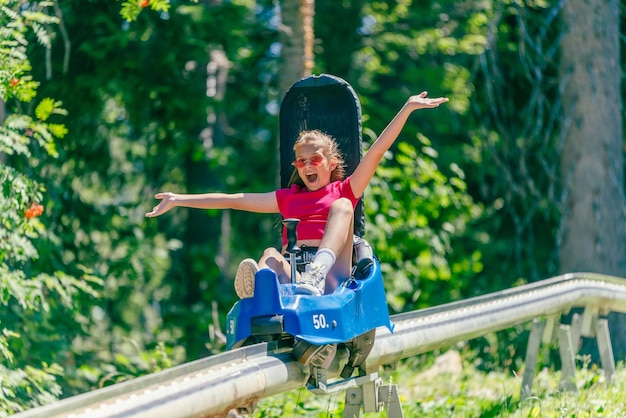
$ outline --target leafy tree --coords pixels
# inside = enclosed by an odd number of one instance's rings
[[[488,205],[491,222],[485,225],[491,232],[492,240],[488,243],[490,259],[488,270],[492,280],[503,288],[519,280],[530,281],[540,280],[558,273],[558,263],[555,239],[559,216],[558,167],[559,144],[558,133],[560,106],[557,73],[559,29],[554,23],[558,12],[547,4],[520,5],[513,2],[496,4],[491,14],[486,48],[477,58],[472,80],[475,86],[474,103],[472,113],[480,123],[470,126],[468,152],[472,168],[468,168],[468,176],[475,179],[474,194]]]
[[[475,204],[467,191],[464,174],[455,163],[450,168],[451,176],[444,175],[437,164],[438,154],[426,137],[419,135],[417,141],[403,141],[399,143],[392,162],[387,162],[380,168],[372,181],[370,191],[365,200],[368,222],[367,235],[380,258],[390,305],[396,311],[410,311],[462,298],[466,288],[471,286],[483,269],[481,256],[471,232],[471,224],[481,217],[482,211],[479,205]],[[411,142],[418,142],[417,147]]]
[[[3,389],[0,395],[0,415],[3,416],[52,401],[61,394],[61,381],[73,337],[82,331],[78,323],[81,298],[97,296],[98,280],[85,273],[78,278],[39,264],[40,251],[53,244],[46,226],[49,197],[44,184],[45,173],[40,170],[47,160],[57,157],[56,143],[65,137],[67,130],[59,119],[66,114],[59,102],[47,97],[37,99],[38,83],[31,74],[31,64],[28,58],[28,50],[34,40],[45,48],[50,47],[50,33],[46,28],[57,23],[57,18],[46,13],[51,3],[25,3],[20,1],[4,0],[0,3],[0,151],[0,177],[2,188],[0,196],[0,295],[2,332],[0,336],[0,379]]]
[[[35,324],[45,323],[56,345],[48,363],[64,367],[62,384],[67,395],[114,382],[220,350],[219,327],[235,296],[230,282],[239,259],[259,256],[262,248],[277,241],[276,217],[227,211],[177,210],[158,220],[144,220],[156,191],[268,191],[278,186],[275,169],[277,110],[288,77],[281,69],[284,37],[278,11],[282,5],[298,6],[301,2],[251,1],[174,2],[159,0],[122,2],[100,1],[90,2],[88,15],[78,1],[33,4],[6,2],[15,22],[35,10],[54,11],[54,16],[33,25],[28,37],[15,42],[14,26],[1,25],[13,52],[1,55],[0,87],[7,103],[5,127],[17,115],[33,119],[10,127],[19,134],[1,134],[4,214],[12,229],[0,230],[0,260],[9,272],[29,282],[42,271],[66,279],[92,275],[102,279],[101,293],[71,292],[72,314],[68,316],[61,304],[51,303],[49,313],[25,319],[23,329],[7,327],[21,335],[34,334]],[[559,271],[555,239],[559,216],[556,170],[558,106],[557,51],[558,26],[550,4],[535,2],[334,1],[318,0],[315,17],[315,72],[329,72],[346,78],[355,88],[362,102],[365,143],[371,142],[408,96],[424,89],[452,100],[436,113],[414,115],[366,194],[367,236],[382,259],[391,305],[399,312],[510,287],[520,280],[538,280]],[[519,335],[508,335],[498,342],[507,356]],[[305,75],[305,63],[298,54],[286,62]],[[53,27],[52,41],[35,48],[35,34],[46,35]],[[40,211],[33,203],[45,205],[45,216],[25,220],[23,214]],[[67,134],[59,123],[60,100],[67,111]],[[6,346],[17,353],[17,340],[5,336]],[[29,123],[45,124],[46,128],[27,129]],[[292,21],[298,21],[298,7],[292,7]],[[24,345],[19,358],[34,346]]]
[[[275,65],[270,48],[277,35],[264,8],[252,13],[245,1],[210,4],[182,3],[159,13],[140,13],[131,24],[122,20],[117,3],[103,1],[90,4],[91,18],[85,18],[78,3],[63,3],[59,10],[68,40],[51,55],[52,78],[41,86],[44,91],[61,99],[69,112],[67,136],[59,159],[45,166],[51,174],[48,187],[56,192],[52,228],[60,247],[48,253],[48,261],[61,260],[72,268],[87,266],[104,282],[102,298],[84,317],[90,335],[75,342],[74,391],[80,391],[152,371],[153,359],[158,368],[163,356],[171,363],[194,359],[221,347],[218,340],[209,342],[208,323],[219,323],[234,300],[231,282],[237,264],[244,256],[261,251],[262,241],[244,239],[246,235],[277,236],[273,218],[226,212],[180,210],[158,220],[146,220],[143,215],[154,204],[153,193],[166,189],[187,192],[213,190],[270,189],[276,179],[258,175],[273,157],[265,151],[272,133]],[[231,234],[231,224],[242,226]]]
[[[469,116],[469,97],[472,91],[469,71],[465,70],[475,56],[480,53],[486,39],[487,5],[483,3],[474,7],[456,2],[409,2],[362,2],[359,25],[353,24],[353,30],[360,34],[360,47],[352,54],[352,81],[361,99],[364,117],[364,142],[372,141],[409,95],[428,89],[432,94],[449,96],[451,101],[435,115],[415,114],[406,126],[401,139],[391,151],[400,155],[408,150],[399,151],[404,138],[432,137],[432,145],[417,144],[416,165],[421,157],[433,164],[429,155],[422,155],[420,151],[437,152],[438,162],[428,176],[420,175],[431,194],[427,199],[446,201],[452,192],[437,186],[429,190],[429,182],[458,177],[469,165],[461,150],[468,142],[467,133],[461,130],[461,125]],[[416,247],[408,251],[405,261],[413,265],[410,269],[395,276],[405,275],[401,299],[408,296],[406,308],[430,305],[469,296],[493,288],[484,284],[486,277],[476,279],[476,275],[483,267],[485,255],[481,245],[490,235],[480,233],[479,214],[470,209],[474,204],[470,199],[461,210],[472,214],[471,220],[463,221],[464,229],[448,236],[458,236],[458,247],[431,249],[438,257],[421,258],[419,270],[415,267]],[[397,185],[397,197],[404,203],[402,196],[412,196],[416,184],[411,180],[401,180],[400,171],[411,170],[398,160],[389,160],[389,166],[399,171],[393,178]],[[421,234],[425,237],[434,232],[429,223],[424,224],[429,217],[438,218],[440,214],[433,205],[426,205],[431,211],[420,209],[424,219],[411,223],[415,237]],[[450,270],[446,274],[436,266],[454,266],[456,260],[472,260],[463,271]],[[395,190],[390,187],[379,189],[372,188],[374,199],[378,199],[378,193],[388,194]],[[468,187],[463,193],[471,195],[474,180],[468,176],[462,180]],[[407,232],[388,244],[402,246],[401,239],[411,236]],[[376,207],[375,211],[384,213],[385,208]],[[418,245],[431,245],[427,239]],[[442,226],[437,223],[433,218],[432,226]],[[330,36],[322,45],[332,41]]]

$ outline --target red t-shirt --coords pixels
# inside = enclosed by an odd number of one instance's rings
[[[342,181],[335,181],[320,189],[315,191],[309,191],[304,187],[293,185],[289,188],[280,189],[275,191],[279,210],[284,219],[289,218],[295,218],[301,220],[297,227],[298,240],[313,239],[321,239],[323,235],[330,209],[332,203],[342,197],[348,198],[351,202],[354,209],[359,199],[354,196],[350,183],[350,176]],[[283,229],[283,245],[287,243],[286,229]]]

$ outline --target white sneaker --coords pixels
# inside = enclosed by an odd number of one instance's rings
[[[237,270],[234,283],[235,289],[237,296],[241,299],[254,297],[255,276],[259,269],[257,262],[253,259],[247,258],[240,263]]]
[[[295,289],[295,294],[305,294],[309,295],[320,296],[324,294],[325,287],[326,265],[318,265],[311,263],[306,266],[305,271],[301,276],[301,279]]]

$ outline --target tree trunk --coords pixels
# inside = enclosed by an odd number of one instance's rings
[[[282,49],[279,72],[280,81],[279,79],[280,98],[282,98],[291,85],[303,77],[311,74],[314,60],[313,53],[314,36],[313,31],[314,0],[283,0],[281,3],[281,37]]]
[[[569,0],[561,11],[565,31],[562,45],[561,76],[563,83],[563,108],[564,112],[563,135],[564,140],[561,161],[561,175],[563,187],[562,214],[560,229],[560,267],[562,272],[589,271],[626,277],[625,259],[626,243],[624,206],[622,107],[620,85],[619,4],[618,0]],[[615,354],[622,359],[626,353],[626,321],[623,315],[612,314],[609,319]]]

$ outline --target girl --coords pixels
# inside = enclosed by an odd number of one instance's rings
[[[236,193],[178,194],[167,192],[155,194],[155,198],[162,199],[146,217],[160,216],[176,206],[205,209],[234,209],[260,213],[280,213],[283,217],[301,219],[298,228],[298,246],[319,248],[312,261],[297,279],[296,293],[318,295],[332,292],[339,282],[350,276],[352,253],[354,208],[374,174],[385,153],[395,141],[413,110],[436,107],[449,100],[445,97],[427,98],[427,91],[417,95],[411,96],[363,157],[351,176],[344,179],[344,164],[336,142],[329,136],[319,131],[306,131],[301,133],[294,145],[295,158],[291,187],[265,193]],[[272,268],[282,283],[291,281],[291,270],[287,259],[275,248],[267,248],[258,263],[252,259],[245,259],[240,264],[235,277],[235,290],[240,299],[254,296],[254,278],[259,268]],[[286,244],[286,233],[283,231],[283,251]]]

